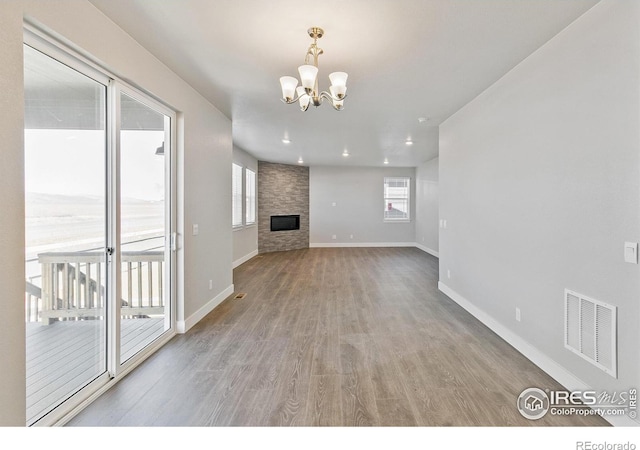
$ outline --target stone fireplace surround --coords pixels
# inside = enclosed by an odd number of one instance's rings
[[[309,247],[309,167],[271,163],[258,161],[258,252],[263,253],[277,251],[284,251],[305,248]],[[300,230],[271,231],[270,220],[273,215],[300,215]]]

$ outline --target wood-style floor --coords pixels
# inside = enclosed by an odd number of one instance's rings
[[[74,426],[528,426],[533,425],[596,426],[608,424],[600,417],[548,416],[533,422],[522,417],[516,409],[517,396],[527,387],[561,389],[556,382],[491,331],[437,290],[438,260],[415,248],[322,248],[259,255],[233,271],[236,292],[247,294],[243,299],[228,299],[185,334],[176,337],[69,423]]]

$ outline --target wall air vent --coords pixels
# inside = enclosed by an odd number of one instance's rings
[[[613,377],[617,378],[617,311],[616,307],[587,297],[581,294],[565,289],[565,347],[587,360]]]

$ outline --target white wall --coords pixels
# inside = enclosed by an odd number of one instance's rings
[[[257,222],[258,218],[257,197],[256,191],[256,224],[239,228],[233,230],[233,265],[236,267],[257,254],[258,250],[258,229]],[[256,159],[245,151],[235,146],[233,148],[233,162],[243,167],[254,171],[257,176],[258,170],[258,163]],[[246,205],[243,201],[243,217],[245,217],[245,209]],[[256,190],[257,188],[257,177],[256,179]]]
[[[0,388],[0,426],[21,426],[25,424],[26,400],[24,290],[25,286],[24,257],[24,169],[23,156],[24,114],[22,28],[22,4],[14,0],[2,3],[0,16],[0,184],[0,287],[0,359],[3,365]]]
[[[374,244],[378,245],[395,244],[415,245],[415,168],[366,168],[314,166],[310,168],[310,246],[354,245]],[[411,176],[411,204],[410,209],[411,223],[383,223],[383,178],[392,176]],[[332,235],[336,235],[336,239],[332,240]],[[331,206],[335,202],[337,206]]]
[[[61,0],[53,2],[32,0],[2,2],[0,17],[0,107],[0,136],[2,144],[2,163],[0,167],[0,230],[0,273],[2,317],[0,355],[5,366],[0,385],[0,425],[20,425],[25,423],[24,318],[24,270],[23,115],[23,63],[22,58],[23,16],[71,43],[118,76],[140,86],[179,112],[178,127],[180,133],[178,142],[180,179],[178,183],[184,221],[180,223],[179,275],[184,289],[183,305],[177,310],[177,318],[184,328],[191,326],[218,301],[232,291],[232,243],[230,221],[231,199],[231,178],[230,171],[232,150],[230,121],[214,107],[85,0]],[[199,236],[184,232],[193,223],[199,223]],[[208,279],[213,279],[213,289],[209,290]]]
[[[448,221],[447,229],[440,232],[440,279],[454,297],[467,301],[521,343],[530,344],[541,358],[595,389],[621,390],[640,386],[639,366],[640,266],[623,262],[623,242],[640,242],[640,145],[639,133],[640,79],[640,2],[604,0],[524,61],[485,92],[440,126],[440,217]],[[568,288],[618,307],[619,379],[615,379],[563,348],[563,290]],[[515,307],[521,308],[522,322],[515,321]]]
[[[439,160],[437,157],[419,165],[416,169],[416,242],[419,248],[437,257],[439,246]]]

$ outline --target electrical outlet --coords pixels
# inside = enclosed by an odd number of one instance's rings
[[[209,290],[212,290],[213,288],[213,280],[209,280]]]
[[[516,321],[520,322],[521,320],[521,312],[520,308],[516,307],[515,310],[515,315]]]
[[[196,236],[197,235],[199,234],[199,228],[198,224],[193,224],[192,227],[192,235]]]
[[[350,237],[350,239],[353,239],[353,234],[351,234]]]
[[[335,240],[337,239],[337,237],[334,233],[334,235],[332,235],[332,239]]]
[[[625,242],[624,247],[624,261],[628,263],[638,264],[638,242]]]
[[[447,278],[450,279],[451,277],[451,273],[449,269],[447,271]]]

